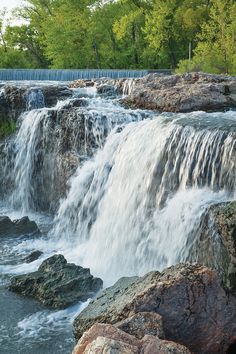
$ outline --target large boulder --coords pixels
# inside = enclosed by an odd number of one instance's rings
[[[236,299],[222,288],[220,280],[216,272],[203,266],[197,265],[180,264],[167,269],[161,273],[157,272],[152,272],[136,280],[131,278],[130,283],[125,279],[126,285],[122,287],[122,279],[112,287],[103,291],[76,318],[74,324],[74,331],[77,338],[80,338],[84,332],[97,322],[115,324],[137,313],[144,312],[152,312],[157,313],[162,316],[164,333],[167,340],[175,341],[183,344],[195,353],[204,354],[217,354],[224,353],[235,340],[236,326]]]
[[[111,325],[97,323],[89,329],[89,331],[85,333],[76,346],[73,351],[73,354],[110,354],[114,353],[131,354],[191,354],[189,350],[182,345],[173,342],[162,340],[157,337],[147,335],[141,341],[132,336],[122,331]]]
[[[201,73],[187,73],[189,74],[166,76],[161,76],[157,74],[150,74],[141,79],[137,80],[130,96],[123,101],[128,106],[139,108],[152,109],[164,112],[188,112],[201,110],[208,111],[218,111],[236,107],[236,77],[232,77],[220,75],[213,75]]]
[[[212,268],[216,269],[222,280],[226,288],[227,288],[236,295],[236,202],[227,202],[211,206],[203,216],[199,229],[199,233],[195,243],[194,244],[191,249],[189,259],[193,262],[198,262]]]
[[[29,235],[30,234],[39,234],[40,232],[37,225],[34,221],[30,221],[28,217],[27,216],[13,221],[7,216],[0,216],[0,237],[9,236]]]
[[[51,308],[62,309],[80,301],[85,301],[101,289],[103,283],[100,278],[95,278],[90,274],[90,270],[67,262],[63,255],[54,255],[44,261],[36,272],[13,277],[8,290],[27,296],[35,298],[40,301],[43,305]]]

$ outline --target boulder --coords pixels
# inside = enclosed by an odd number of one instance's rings
[[[74,324],[74,331],[77,338],[80,338],[84,332],[97,322],[104,323],[115,324],[137,313],[144,312],[152,312],[157,313],[162,316],[164,333],[166,339],[183,344],[196,354],[218,354],[226,352],[230,345],[235,342],[236,324],[236,299],[222,288],[220,279],[215,271],[199,265],[181,264],[168,268],[161,273],[157,272],[152,272],[139,279],[131,279],[130,283],[125,279],[126,284],[122,286],[122,279],[112,287],[101,292],[76,318]]]
[[[83,336],[73,350],[73,354],[110,354],[114,353],[131,354],[191,354],[187,348],[179,344],[172,342],[161,340],[160,338],[152,336],[146,336],[141,340],[136,339],[135,337],[128,334],[111,325],[97,323],[90,328],[88,332],[85,332]]]
[[[52,308],[61,309],[65,308],[79,301],[85,301],[94,295],[97,291],[101,289],[103,283],[100,278],[95,278],[90,274],[90,270],[67,262],[63,255],[54,255],[44,261],[36,272],[23,275],[16,276],[11,279],[9,290],[27,296],[32,297],[40,301],[44,306]]]
[[[0,216],[0,237],[9,236],[29,235],[30,234],[39,234],[40,232],[37,225],[34,221],[30,221],[28,217],[27,216],[17,220],[11,221],[11,219],[7,216]]]
[[[38,259],[43,253],[42,251],[37,250],[35,251],[34,251],[24,258],[24,260],[26,263],[30,263]]]
[[[216,270],[220,276],[225,286],[228,290],[236,295],[236,202],[228,202],[210,206],[202,218],[198,236],[190,251],[189,261],[198,262]]]
[[[161,76],[157,74],[150,74],[136,81],[131,94],[122,102],[131,107],[157,110],[163,112],[188,112],[201,110],[208,111],[218,111],[236,107],[236,77],[233,77],[221,75],[215,75],[200,73],[189,73],[181,75]]]

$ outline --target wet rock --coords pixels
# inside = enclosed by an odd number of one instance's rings
[[[97,323],[89,329],[89,331],[84,333],[83,337],[80,340],[74,349],[72,354],[101,354],[110,353],[135,354],[172,354],[191,354],[189,350],[185,347],[179,344],[167,341],[163,341],[157,337],[150,336],[146,336],[141,340],[136,339],[135,337],[128,334],[122,331],[111,325]]]
[[[203,266],[196,265],[181,264],[167,269],[161,273],[157,272],[152,272],[139,279],[132,279],[129,285],[126,278],[126,285],[122,286],[122,279],[112,287],[101,292],[77,317],[74,323],[74,329],[76,337],[80,338],[85,331],[97,322],[115,324],[137,313],[144,312],[152,312],[157,313],[162,316],[165,339],[183,344],[195,353],[204,354],[224,353],[235,340],[236,326],[236,299],[222,288],[220,279],[216,272]]]
[[[42,251],[37,250],[35,251],[34,251],[24,258],[24,260],[26,263],[30,263],[38,259],[43,253]]]
[[[139,339],[142,339],[145,335],[149,335],[156,336],[160,338],[164,338],[164,334],[163,327],[162,318],[159,314],[152,312],[140,312],[126,319],[115,324],[115,326],[121,330],[134,336]]]
[[[223,203],[211,206],[204,215],[202,219],[197,240],[190,251],[190,260],[193,262],[198,262],[216,270],[220,276],[226,288],[228,288],[230,292],[236,294],[236,202],[229,202],[227,203]]]
[[[69,86],[69,88],[78,88],[93,87],[95,84],[94,80],[83,80],[79,79],[81,80],[76,80],[72,82]]]
[[[24,275],[17,276],[12,278],[9,290],[27,296],[35,298],[41,302],[45,306],[52,308],[60,309],[65,308],[79,301],[85,301],[94,295],[97,291],[101,289],[103,283],[101,279],[95,278],[90,274],[90,270],[73,264],[67,263],[66,259],[61,255],[54,255],[43,262],[39,267],[38,271]]]
[[[30,221],[28,217],[27,216],[17,220],[11,221],[10,217],[4,216],[0,216],[0,237],[9,236],[17,236],[22,235],[35,234],[40,233],[40,232],[37,225],[34,221]]]
[[[14,85],[15,84],[10,85],[8,84],[1,87],[0,102],[0,122],[12,121],[16,121],[20,114],[29,109],[40,108],[45,105],[47,107],[52,107],[56,105],[59,100],[64,100],[67,98],[72,97],[73,92],[68,87],[60,85],[49,85],[33,86],[22,84]],[[34,92],[37,93],[37,91],[40,91],[40,98],[41,102],[43,97],[44,104],[41,103],[39,107],[37,107],[33,104],[29,104],[28,99],[29,94]]]
[[[166,76],[161,76],[157,74],[151,74],[137,80],[130,96],[123,101],[126,105],[137,108],[152,109],[164,112],[188,112],[201,110],[208,111],[218,111],[236,107],[236,77],[225,76],[221,75],[213,75],[201,73],[187,73],[189,74]]]

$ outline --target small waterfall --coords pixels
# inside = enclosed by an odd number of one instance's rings
[[[210,204],[232,198],[236,185],[236,141],[235,137],[236,121],[234,112],[213,114],[199,113],[179,115],[162,115],[154,119],[130,124],[122,130],[115,130],[110,135],[103,149],[99,151],[94,159],[89,161],[77,170],[71,181],[71,186],[66,199],[62,202],[55,220],[55,225],[51,234],[72,249],[66,255],[78,263],[90,267],[94,273],[104,277],[109,283],[121,276],[127,275],[142,274],[153,269],[160,269],[186,259],[202,214]]]
[[[135,85],[135,80],[133,79],[129,79],[125,80],[125,81],[123,85],[123,94],[124,96],[129,95],[131,95]]]
[[[45,107],[44,95],[41,89],[37,87],[32,87],[34,88],[29,88],[26,92],[25,97],[26,95],[26,110],[28,111]]]
[[[11,202],[12,206],[25,212],[30,210],[30,208],[34,208],[34,193],[32,181],[35,170],[35,165],[38,160],[39,162],[40,151],[38,145],[41,139],[43,128],[41,122],[44,125],[47,114],[47,110],[35,110],[28,113],[26,113],[21,117],[22,121],[21,127],[15,141],[16,155],[14,168],[15,184],[16,187],[11,196]],[[36,174],[33,178],[37,178]]]

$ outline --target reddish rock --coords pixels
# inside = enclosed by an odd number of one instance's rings
[[[84,333],[84,334],[73,350],[73,354],[110,354],[114,353],[127,354],[191,354],[191,352],[185,347],[179,344],[173,342],[162,340],[157,337],[146,335],[141,341],[111,325],[101,324],[97,323],[89,329],[89,331]]]
[[[115,326],[121,330],[134,336],[137,338],[142,339],[145,335],[149,335],[156,336],[160,338],[164,338],[164,334],[163,327],[162,318],[159,314],[152,312],[140,312],[126,319],[115,324]]]
[[[196,354],[220,354],[225,353],[236,338],[236,299],[222,288],[220,279],[216,272],[203,266],[197,265],[181,264],[167,269],[161,273],[157,272],[152,272],[143,277],[136,280],[132,278],[129,284],[127,278],[121,280],[111,288],[105,290],[79,314],[74,324],[76,334],[78,338],[89,328],[96,322],[100,322],[114,324],[123,320],[140,312],[152,312],[160,314],[163,319],[163,326],[166,339],[183,344]],[[126,282],[122,289],[122,281]]]
[[[119,342],[121,342],[136,350],[138,350],[140,344],[139,340],[132,336],[126,333],[111,325],[97,323],[91,327],[87,332],[85,332],[74,349],[72,354],[81,354],[85,353],[85,350],[90,343],[91,343],[99,337],[105,337],[106,339],[115,340]]]

